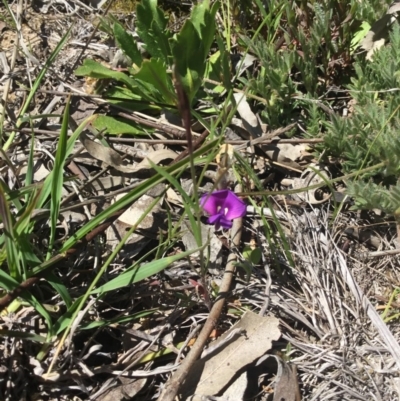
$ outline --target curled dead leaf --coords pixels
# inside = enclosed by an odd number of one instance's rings
[[[118,152],[117,152],[111,148],[108,148],[101,144],[90,139],[86,134],[82,133],[80,137],[81,142],[89,154],[96,159],[104,162],[109,165],[113,167],[120,166],[122,163],[122,159]]]
[[[330,176],[329,171],[326,170],[324,166],[315,164],[310,166],[310,167],[303,171],[300,178],[295,178],[293,181],[293,189],[305,188],[308,187],[326,182],[330,180]],[[320,188],[316,188],[308,190],[304,192],[297,193],[296,196],[302,200],[306,201],[311,204],[320,204],[326,202],[332,195],[331,191],[324,193],[322,185]]]

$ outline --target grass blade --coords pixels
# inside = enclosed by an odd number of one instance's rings
[[[63,37],[58,44],[54,50],[38,75],[28,96],[21,110],[20,109],[19,117],[24,116],[27,112],[34,97],[36,93],[39,88],[40,84],[49,68],[52,64],[68,39],[73,26],[72,24],[71,26]],[[11,134],[7,141],[4,145],[3,150],[6,151],[10,146],[13,142],[15,137],[16,132],[14,130]],[[19,118],[16,125],[18,129],[21,126],[21,122]]]
[[[91,292],[93,294],[102,294],[119,288],[128,286],[133,284],[160,272],[165,269],[173,263],[181,259],[186,257],[195,252],[199,251],[202,247],[194,249],[175,255],[163,258],[163,259],[150,262],[143,266],[139,266],[129,271],[124,272],[114,279],[107,283],[99,287]]]
[[[81,132],[85,129],[87,125],[91,123],[97,116],[93,115],[84,120],[74,132],[68,140],[66,149],[65,158],[68,158],[71,153],[72,153],[74,145]],[[42,190],[39,198],[37,208],[43,208],[51,192],[53,182],[54,170],[47,176],[44,182]]]
[[[17,239],[14,233],[13,221],[7,200],[4,192],[2,186],[0,186],[0,217],[3,222],[4,228],[5,244],[7,256],[7,260],[10,276],[18,280],[22,277],[20,261],[18,256],[19,252],[17,245],[18,243]]]
[[[174,188],[179,192],[184,200],[184,207],[190,221],[194,236],[196,240],[197,245],[200,247],[202,244],[201,228],[196,220],[195,216],[192,211],[192,209],[195,210],[197,215],[200,208],[198,203],[195,203],[188,195],[181,186],[176,178],[166,172],[165,169],[159,167],[150,161],[151,166],[162,176],[171,183]]]
[[[47,341],[45,337],[32,333],[25,332],[19,331],[8,330],[0,329],[0,337],[11,337],[21,339],[28,340],[40,343],[44,343]]]
[[[50,257],[54,243],[56,234],[56,230],[59,213],[64,181],[64,167],[67,154],[68,123],[69,118],[70,98],[68,98],[66,105],[56,154],[53,171],[51,186],[50,213],[50,236],[47,259]]]
[[[128,206],[137,199],[144,194],[151,188],[165,180],[164,177],[157,174],[144,182],[132,191],[117,201],[106,210],[102,212],[83,227],[75,233],[75,235],[66,241],[60,252],[62,253],[73,247],[75,243],[84,237],[88,233],[100,224],[111,215],[122,208]],[[184,169],[189,161],[189,158],[186,158],[181,161],[165,169],[167,173],[172,174]],[[207,144],[193,153],[192,157],[195,158],[205,154],[215,147],[216,141],[212,141]]]

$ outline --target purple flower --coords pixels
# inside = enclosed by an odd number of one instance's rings
[[[232,227],[232,220],[237,218],[242,217],[246,214],[246,204],[240,199],[230,190],[219,190],[209,194],[203,195],[200,200],[200,205],[209,216],[208,221],[209,224],[215,224],[215,228],[218,229],[222,226],[222,227],[227,229]]]

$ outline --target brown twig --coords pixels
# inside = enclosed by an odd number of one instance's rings
[[[201,136],[197,138],[197,139],[193,144],[193,151],[197,150],[200,147],[207,137],[209,133],[206,129],[201,135]],[[171,165],[175,164],[180,161],[184,158],[189,155],[189,148],[187,148],[179,154],[170,164]]]
[[[162,393],[157,401],[173,401],[178,393],[183,382],[188,375],[194,363],[199,357],[212,331],[215,327],[220,316],[227,297],[229,293],[235,270],[236,255],[232,252],[229,256],[218,296],[202,329],[195,343],[182,363],[166,384]],[[231,239],[235,247],[238,247],[240,243],[242,230],[242,218],[234,220],[231,232]]]
[[[186,131],[180,127],[177,127],[170,125],[149,120],[141,117],[135,114],[128,114],[124,112],[117,112],[115,114],[126,119],[139,123],[152,128],[158,129],[178,138],[186,138]],[[110,107],[117,108],[119,107],[116,105],[110,105]],[[185,140],[185,144],[187,144],[187,140]],[[196,133],[192,134],[200,135]]]
[[[225,140],[224,143],[244,147],[258,145],[275,143],[296,144],[316,144],[324,142],[323,138],[306,139],[298,138],[287,139],[273,138],[273,139],[264,136],[251,140]],[[112,137],[107,138],[108,142],[127,143],[141,143],[154,144],[175,145],[179,145],[183,146],[187,144],[187,141],[182,139],[173,140],[167,139],[156,139],[134,138]],[[46,135],[59,136],[60,132],[51,130],[36,129],[24,128],[20,129],[12,128],[5,128],[3,132],[11,132],[16,131],[29,134],[34,133],[37,135]],[[165,125],[158,125],[159,130],[164,130]],[[184,137],[184,131],[179,131],[179,137]],[[278,135],[274,131],[270,133],[275,133],[274,136]],[[153,128],[157,123],[153,123]],[[174,131],[175,134],[178,131]]]

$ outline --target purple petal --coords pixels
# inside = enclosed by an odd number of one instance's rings
[[[207,220],[209,224],[219,224],[219,221],[224,217],[220,214],[216,214],[211,216]]]
[[[228,229],[232,227],[232,221],[231,221],[227,219],[223,216],[222,216],[219,223],[223,228]]]
[[[213,192],[210,194],[206,194],[201,197],[200,201],[200,205],[204,210],[207,214],[212,215],[217,214],[221,208],[223,208],[226,199],[230,191],[228,190],[221,190]]]
[[[246,204],[231,191],[227,189],[216,191],[210,194],[203,195],[200,200],[200,205],[209,216],[208,221],[209,224],[215,224],[215,228],[218,229],[222,226],[222,227],[227,229],[232,227],[232,220],[236,218],[243,217],[246,213]]]
[[[225,215],[226,219],[230,220],[242,217],[246,214],[246,210],[247,208],[245,203],[232,192],[230,190],[225,201],[224,206],[227,210],[226,214]]]

